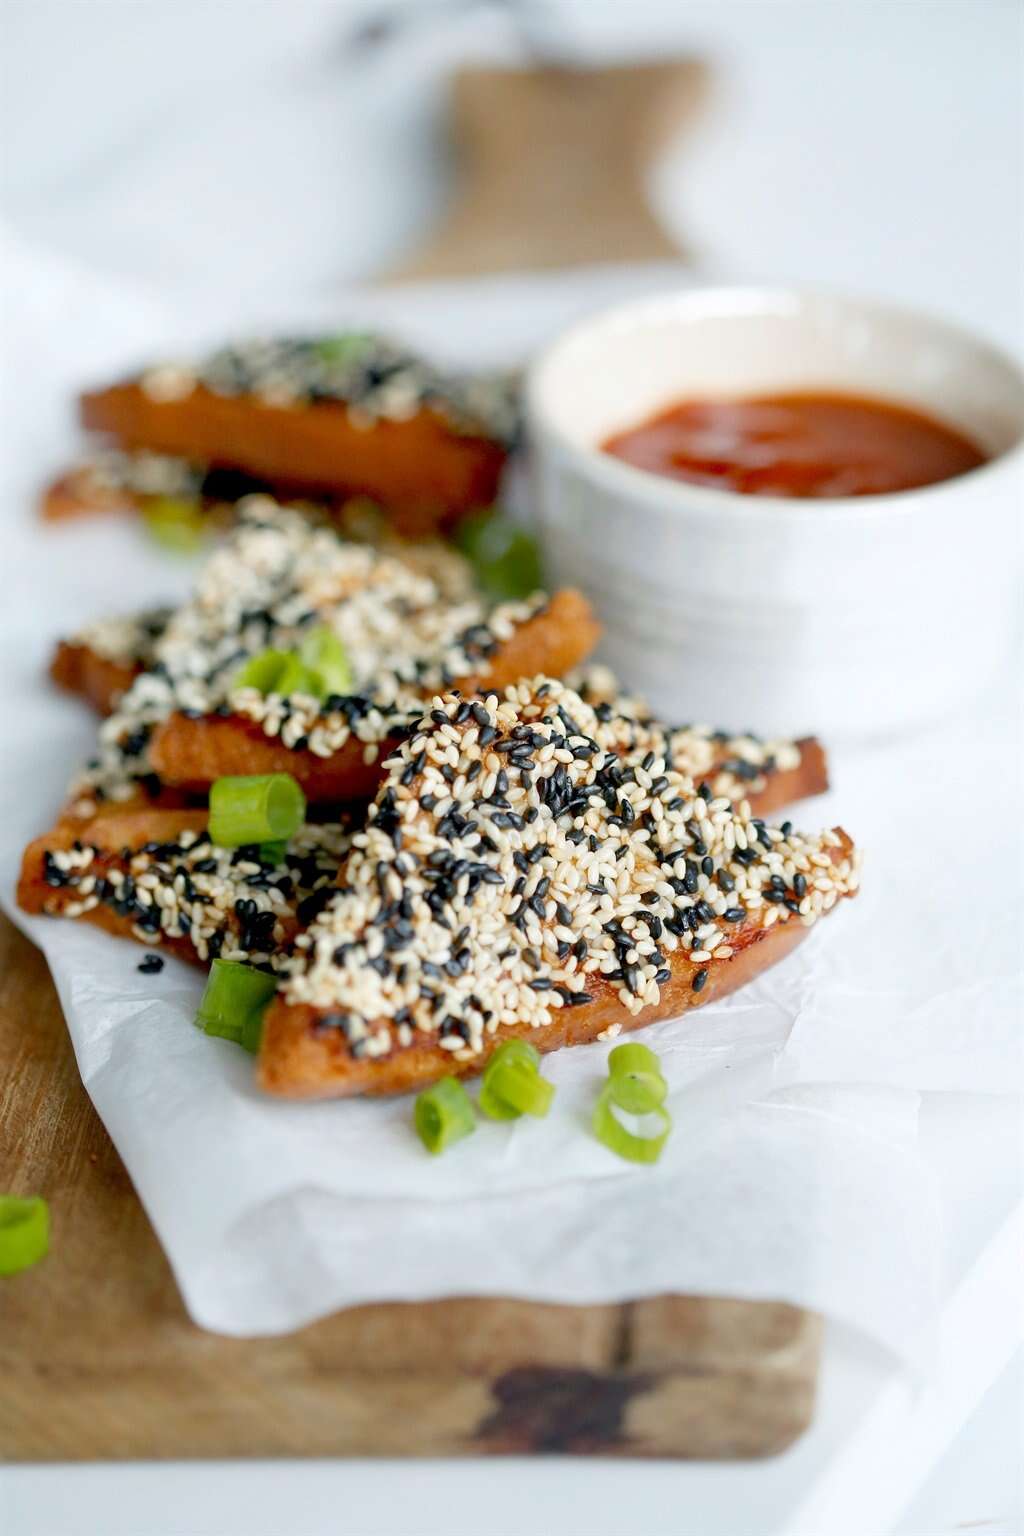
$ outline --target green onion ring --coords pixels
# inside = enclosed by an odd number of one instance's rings
[[[656,1054],[647,1047],[637,1042],[627,1042],[613,1049],[608,1058],[609,1082],[608,1088],[616,1105],[630,1113],[641,1114],[653,1111],[662,1104],[667,1095],[668,1085],[660,1069],[660,1061]]]
[[[199,502],[165,497],[156,497],[148,501],[142,512],[143,523],[150,537],[164,547],[177,553],[193,554],[202,546],[205,523]]]
[[[505,1106],[517,1115],[528,1114],[537,1118],[544,1118],[549,1111],[555,1092],[554,1085],[542,1076],[536,1066],[512,1059],[499,1062],[485,1074],[485,1082],[481,1094],[481,1109],[486,1113],[491,1114],[490,1106],[496,1103]]]
[[[274,692],[286,697],[299,693],[319,700],[324,692],[320,679],[302,659],[297,652],[291,652],[286,655],[285,663],[275,685]]]
[[[308,631],[303,638],[298,653],[301,660],[317,680],[321,696],[336,695],[344,696],[351,693],[354,683],[353,675],[347,654],[339,637],[326,625],[318,625]]]
[[[277,980],[274,976],[240,962],[215,959],[212,965],[196,1016],[196,1024],[209,1035],[230,1040],[249,1049],[257,1049],[262,1025],[263,1010],[276,990]]]
[[[227,847],[278,842],[290,838],[304,822],[306,803],[301,787],[290,774],[279,773],[267,775],[222,777],[212,784],[209,796],[209,835],[216,844]]]
[[[278,867],[283,861],[288,847],[288,839],[263,842],[259,846],[259,858],[262,863]]]
[[[37,1263],[47,1254],[49,1247],[49,1209],[46,1201],[39,1197],[20,1198],[12,1195],[2,1195],[0,1199],[0,1275],[12,1275]]]
[[[248,659],[233,677],[231,685],[232,689],[253,688],[264,695],[280,691],[277,684],[290,658],[290,653],[284,650],[268,649]]]
[[[644,1072],[657,1074],[661,1073],[660,1057],[647,1046],[630,1040],[614,1047],[608,1056],[607,1067],[609,1075],[615,1076],[624,1073]]]
[[[415,1128],[427,1151],[438,1156],[451,1145],[475,1131],[475,1122],[471,1100],[461,1082],[448,1075],[419,1094],[415,1102],[414,1111]]]
[[[592,1129],[598,1140],[611,1151],[625,1160],[648,1165],[657,1163],[671,1130],[672,1122],[668,1113],[661,1104],[646,1112],[657,1118],[662,1130],[653,1136],[639,1136],[628,1130],[615,1116],[613,1107],[615,1078],[608,1081],[599,1097],[592,1116]]]

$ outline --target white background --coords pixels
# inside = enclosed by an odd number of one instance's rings
[[[12,0],[3,5],[3,221],[23,240],[144,287],[187,293],[208,314],[227,287],[255,310],[286,288],[321,295],[398,257],[444,196],[450,174],[435,139],[443,70],[463,53],[503,52],[509,33],[493,13],[415,32],[388,52],[346,67],[342,45],[347,19],[372,8],[297,0],[199,4]],[[589,57],[690,48],[711,54],[719,85],[705,115],[658,167],[650,189],[657,209],[697,250],[709,276],[802,277],[865,289],[945,310],[1020,348],[1024,145],[1021,7],[992,0],[890,0],[890,4],[578,3],[553,7],[545,29]],[[0,1473],[0,1530],[7,1536],[46,1532],[423,1532],[684,1532],[802,1530],[935,1533],[978,1522],[986,1533],[1018,1530],[1022,1374],[1019,1355],[957,1435],[970,1376],[934,1381],[915,1399],[901,1485],[880,1489],[856,1473],[857,1431],[878,1420],[879,1387],[910,1393],[863,1344],[832,1330],[817,1426],[795,1451],[769,1465],[737,1468],[574,1464],[85,1469]],[[1021,1144],[1012,1106],[949,1096],[927,1108],[926,1148],[959,1186],[953,1246],[965,1275],[1008,1204]],[[827,1500],[834,1469],[845,1472],[844,1496]],[[929,1461],[948,1437],[954,1444],[929,1478]],[[982,1330],[971,1358],[982,1359],[990,1345]],[[983,1295],[967,1311],[976,1324]]]

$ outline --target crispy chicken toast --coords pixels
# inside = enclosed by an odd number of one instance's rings
[[[114,935],[132,938],[151,948],[204,966],[217,956],[277,968],[291,951],[296,934],[310,921],[334,885],[340,860],[349,845],[352,823],[307,824],[290,842],[280,865],[265,860],[256,848],[226,849],[212,844],[207,834],[207,809],[108,808],[90,821],[66,818],[24,850],[16,900],[25,912],[82,919]]]
[[[436,697],[429,714],[392,756],[366,825],[341,869],[338,892],[298,942],[291,972],[268,1009],[259,1064],[260,1081],[269,1092],[298,1098],[405,1092],[449,1074],[476,1074],[500,1041],[522,1035],[542,1050],[611,1036],[724,995],[788,953],[817,919],[858,888],[857,860],[849,839],[839,828],[811,838],[765,825],[743,801],[736,807],[673,770],[652,750],[619,754],[600,747],[597,716],[580,697],[553,680],[539,679],[508,690],[505,701]]]
[[[213,467],[238,470],[283,489],[335,496],[368,495],[385,507],[395,526],[412,537],[452,526],[464,515],[493,503],[515,425],[508,387],[446,373],[378,337],[347,337],[249,343],[224,349],[193,365],[162,364],[136,377],[80,397],[81,425],[130,449],[144,449]],[[62,504],[52,494],[48,500],[51,512]]]

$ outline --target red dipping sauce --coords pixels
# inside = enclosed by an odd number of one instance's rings
[[[929,485],[959,476],[985,463],[986,455],[966,436],[921,412],[879,400],[836,394],[778,394],[745,400],[693,400],[674,405],[633,428],[610,436],[602,445],[604,451],[642,469],[685,482],[743,494],[796,498],[833,498],[884,494]]]

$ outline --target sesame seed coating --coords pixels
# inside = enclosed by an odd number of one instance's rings
[[[402,421],[426,407],[444,417],[452,430],[511,444],[517,435],[519,415],[518,390],[514,377],[508,374],[474,375],[440,369],[420,356],[384,337],[360,333],[342,337],[253,339],[228,345],[200,360],[159,363],[144,371],[141,388],[156,402],[186,399],[199,384],[218,396],[255,396],[270,406],[293,407],[320,401],[345,405],[353,425],[371,426],[378,420]]]
[[[157,607],[129,615],[110,616],[92,622],[81,629],[71,639],[72,644],[85,647],[105,659],[143,668],[148,667],[154,659],[154,650],[156,643],[164,632],[173,611],[167,607]]]
[[[298,944],[283,989],[285,1001],[318,1010],[318,1028],[340,1028],[354,1056],[383,1057],[426,1035],[461,1062],[482,1054],[488,1036],[504,1025],[526,1029],[550,1023],[553,1010],[585,1004],[598,984],[613,987],[624,1012],[635,1016],[658,1001],[672,955],[682,950],[695,965],[694,991],[732,954],[725,912],[742,909],[747,928],[796,919],[808,925],[858,885],[856,855],[833,858],[840,841],[831,831],[814,838],[763,827],[744,800],[734,807],[726,797],[704,794],[645,740],[627,748],[602,745],[599,713],[560,682],[539,678],[469,704],[457,694],[440,695],[388,762],[387,776],[343,867],[338,890]],[[777,880],[789,897],[799,873],[806,893],[794,909],[768,900]],[[733,881],[727,896],[716,877],[722,871]]]
[[[330,757],[352,736],[364,742],[371,762],[383,741],[405,729],[421,712],[424,696],[464,674],[486,675],[492,654],[527,620],[545,608],[545,594],[487,610],[474,596],[452,604],[431,578],[405,560],[345,540],[267,498],[254,497],[242,505],[239,525],[207,560],[192,598],[172,614],[153,642],[148,670],[140,674],[100,729],[98,754],[71,790],[74,796],[124,800],[150,771],[146,750],[154,727],[176,710],[196,716],[219,712],[245,717],[288,748],[306,747],[319,756]],[[252,688],[234,689],[232,682],[245,660],[269,647],[291,649],[314,623],[327,623],[343,644],[354,678],[353,693],[321,702],[303,694],[263,696]]]
[[[751,733],[734,734],[703,724],[666,727],[654,717],[646,701],[623,692],[610,669],[597,665],[579,669],[565,680],[595,709],[600,729],[598,735],[601,745],[631,752],[646,750],[666,760],[675,770],[699,784],[706,783],[713,796],[739,800],[762,793],[772,772],[796,769],[802,757],[797,742],[785,739],[762,740]]]
[[[167,939],[188,943],[199,961],[217,958],[242,960],[274,970],[284,968],[298,928],[311,921],[332,893],[339,863],[350,845],[351,824],[307,824],[290,840],[280,865],[265,860],[255,846],[230,849],[214,845],[205,833],[184,829],[172,840],[111,852],[88,842],[87,835],[71,849],[47,851],[43,857],[43,881],[53,892],[41,906],[50,915],[80,917],[102,905],[130,925],[132,934],[151,947]],[[147,956],[138,969],[156,972],[163,964],[158,955]]]

